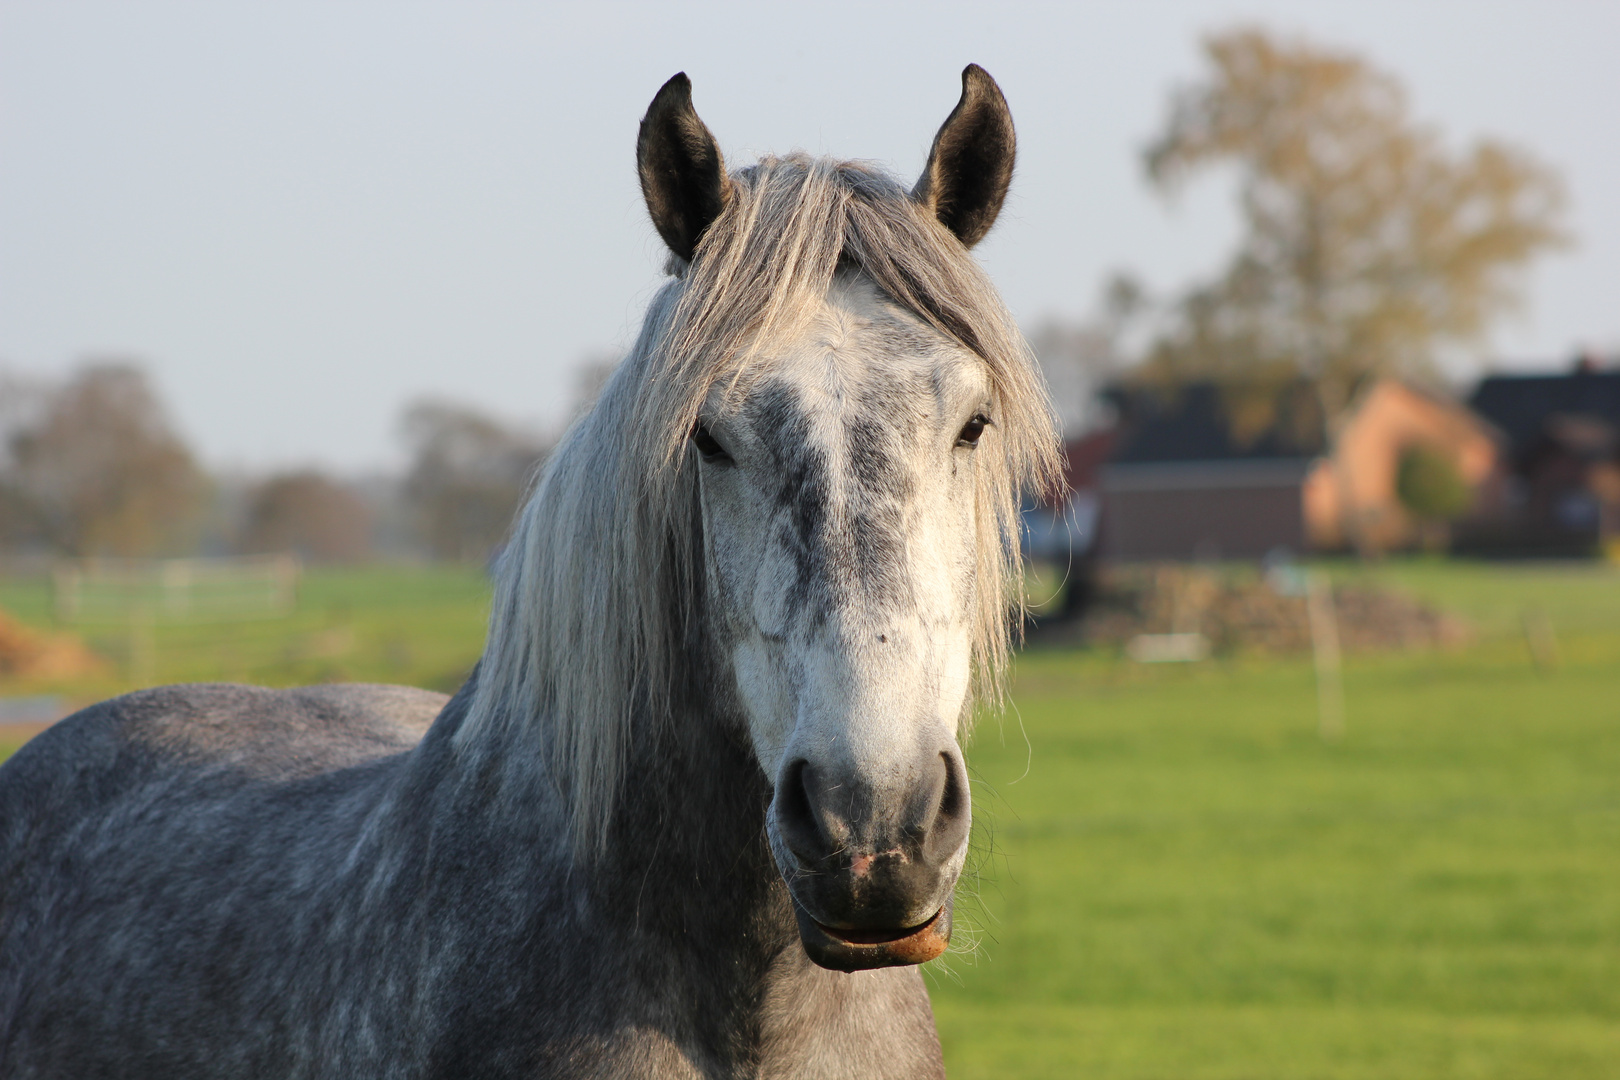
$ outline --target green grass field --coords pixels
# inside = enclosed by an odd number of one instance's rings
[[[1352,658],[1346,669],[1347,738],[1330,747],[1316,738],[1314,681],[1308,661],[1245,661],[1176,669],[1131,667],[1071,653],[1026,652],[1019,664],[1014,711],[982,727],[973,744],[982,897],[963,914],[980,929],[978,948],[934,975],[936,1009],[953,1077],[1265,1078],[1620,1077],[1620,575],[1611,568],[1487,567],[1409,562],[1366,571],[1442,603],[1473,621],[1479,639],[1460,653]],[[1557,665],[1538,672],[1520,630],[1523,610],[1539,610],[1558,633]]]
[[[1308,660],[1242,659],[1148,668],[1089,653],[1028,651],[1019,659],[1012,710],[981,722],[968,754],[975,776],[977,874],[959,904],[959,951],[928,969],[952,1077],[1247,1078],[1620,1078],[1620,570],[1599,565],[1510,567],[1418,561],[1329,567],[1337,576],[1373,575],[1464,615],[1477,629],[1475,642],[1456,652],[1350,657],[1345,668],[1347,737],[1331,746],[1317,739],[1314,683]],[[295,617],[268,623],[158,630],[156,672],[161,679],[239,678],[277,684],[344,677],[452,687],[480,651],[488,584],[473,570],[381,568],[309,575]],[[85,687],[0,687],[6,693],[69,691],[91,698],[122,689],[117,635],[91,641],[109,657],[109,672]],[[0,606],[43,626],[50,620],[42,585],[0,585]],[[1554,629],[1557,651],[1536,666],[1523,634],[1527,611]]]
[[[490,582],[480,569],[456,566],[384,566],[306,571],[299,584],[296,609],[291,616],[235,622],[158,625],[153,636],[153,682],[234,680],[281,686],[327,681],[401,681],[448,690],[457,687],[480,654],[489,607]],[[131,683],[131,633],[118,623],[63,627],[55,625],[49,580],[0,581],[0,608],[34,627],[77,632],[108,662],[105,671],[87,686],[51,687],[88,700],[127,689]]]
[[[43,579],[0,581],[0,609],[32,626],[51,631],[72,630],[105,661],[100,672],[71,681],[0,681],[0,695],[59,695],[74,708],[150,683],[225,681],[281,686],[340,681],[404,683],[449,692],[459,686],[481,653],[489,610],[490,582],[480,569],[454,566],[377,566],[308,571],[299,585],[296,611],[290,616],[249,621],[156,626],[147,654],[150,678],[142,678],[137,641],[128,628],[117,625],[60,627],[54,623],[50,583]],[[15,750],[15,742],[0,726],[0,758]]]

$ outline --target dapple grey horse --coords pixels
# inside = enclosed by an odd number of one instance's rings
[[[486,652],[455,697],[377,685],[278,690],[209,684],[144,690],[89,708],[38,736],[0,769],[0,1077],[930,1077],[944,1071],[920,964],[941,954],[951,936],[952,894],[969,842],[970,796],[958,735],[976,700],[995,695],[1018,602],[1017,510],[1022,493],[1052,478],[1056,441],[1043,385],[1012,319],[967,250],[992,226],[1011,180],[1015,136],[1001,90],[972,66],[918,183],[908,188],[871,166],[788,154],[729,174],[680,74],[661,88],[640,127],[637,165],[651,219],[670,249],[669,276],[628,359],[542,472],[500,561]]]

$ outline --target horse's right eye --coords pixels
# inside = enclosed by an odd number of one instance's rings
[[[969,448],[976,448],[986,426],[992,422],[985,414],[980,413],[974,415],[965,425],[959,434],[956,445]]]
[[[694,428],[691,438],[694,445],[704,460],[710,462],[729,461],[730,457],[721,444],[714,438],[705,425],[699,424]]]

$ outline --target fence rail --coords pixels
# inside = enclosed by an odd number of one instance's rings
[[[57,620],[67,623],[154,623],[231,621],[282,616],[293,611],[301,569],[298,560],[290,555],[160,560],[95,559],[58,564],[53,571],[54,598]]]

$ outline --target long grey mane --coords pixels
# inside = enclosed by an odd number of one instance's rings
[[[1010,642],[1023,602],[1017,530],[1023,492],[1052,484],[1057,461],[1046,391],[1015,321],[964,246],[896,180],[865,164],[793,155],[766,159],[736,174],[727,207],[705,232],[692,263],[672,262],[673,279],[653,299],[638,340],[592,412],[577,423],[544,470],[518,520],[498,573],[489,635],[469,713],[456,738],[460,751],[522,742],[547,755],[550,775],[568,801],[576,854],[598,849],[617,796],[626,753],[641,724],[669,722],[680,705],[671,689],[700,630],[700,536],[688,439],[703,401],[716,389],[738,393],[777,341],[790,339],[814,313],[841,268],[863,271],[893,300],[983,359],[992,383],[994,422],[978,460],[976,510],[979,555],[974,657],[976,699],[999,702]]]

